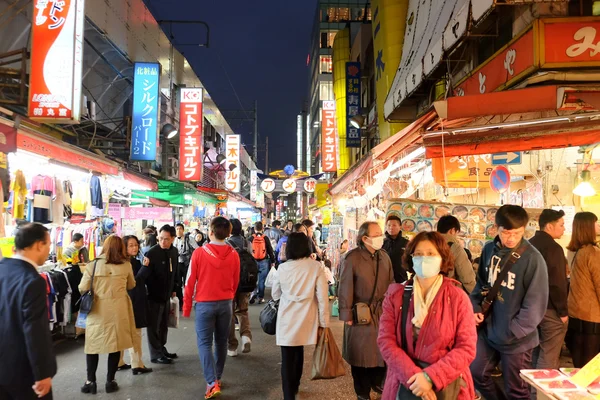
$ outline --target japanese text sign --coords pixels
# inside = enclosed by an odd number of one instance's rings
[[[335,101],[323,101],[322,106],[322,117],[321,126],[322,130],[321,147],[321,164],[323,172],[337,172],[337,147],[335,117],[336,117],[335,106]]]
[[[436,158],[432,158],[432,174],[436,183],[447,188],[489,188],[489,178],[494,167],[492,164],[492,156],[489,154],[475,155],[448,157],[446,159]]]
[[[203,88],[182,88],[180,91],[180,122],[179,126],[180,138],[180,158],[179,181],[200,181],[202,178],[202,173],[203,131]]]
[[[310,193],[314,193],[316,188],[317,182],[317,180],[313,178],[309,178],[304,181],[303,187],[305,192]]]
[[[276,181],[271,178],[265,178],[261,183],[261,189],[266,193],[270,193],[274,191],[275,189],[276,183],[274,182]]]
[[[226,136],[226,188],[231,191],[236,193],[240,193],[240,176],[241,172],[240,165],[240,135],[231,134]]]
[[[154,161],[156,157],[158,127],[160,98],[159,86],[160,72],[160,65],[157,63],[136,63],[134,65],[134,86],[131,143],[131,150],[130,159],[136,161]]]
[[[256,169],[251,171],[250,180],[250,200],[252,201],[256,201],[257,199],[257,194],[258,178]]]
[[[287,179],[283,181],[282,186],[283,190],[287,193],[292,193],[296,191],[297,185],[296,181],[292,179]]]
[[[346,132],[346,147],[360,147],[361,139],[361,129],[353,127],[350,122],[352,118],[361,114],[361,74],[360,70],[361,64],[358,62],[346,62],[346,123],[347,127]]]
[[[545,67],[563,67],[567,64],[578,64],[581,66],[597,66],[600,62],[600,21],[596,18],[587,20],[579,18],[577,19],[548,19],[541,20],[541,33],[543,37],[542,47],[541,62]]]
[[[85,17],[84,10],[84,0],[34,0],[30,70],[30,80],[28,110],[28,114],[32,119],[64,123],[79,123],[81,110],[83,41]]]

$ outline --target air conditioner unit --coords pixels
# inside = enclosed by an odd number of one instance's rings
[[[177,180],[179,177],[179,161],[177,158],[173,157],[169,157],[168,162],[167,169],[168,167],[168,176],[170,180]]]

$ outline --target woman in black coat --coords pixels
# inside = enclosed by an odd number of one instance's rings
[[[147,327],[147,314],[148,304],[145,283],[138,275],[142,265],[138,257],[140,250],[140,243],[136,236],[125,236],[123,240],[126,246],[127,253],[130,257],[130,261],[133,269],[133,273],[136,278],[136,287],[128,292],[131,299],[136,327],[133,334],[133,348],[129,350],[132,364],[125,364],[123,360],[123,352],[121,352],[121,359],[119,363],[119,370],[123,370],[133,368],[133,375],[143,374],[152,372],[152,368],[146,368],[142,360],[142,328]]]

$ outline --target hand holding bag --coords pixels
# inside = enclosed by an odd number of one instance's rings
[[[259,318],[263,331],[267,334],[272,335],[276,335],[276,324],[279,304],[279,300],[270,300],[263,309],[260,313]]]
[[[318,340],[313,354],[312,373],[311,380],[325,379],[332,379],[346,375],[346,373],[343,360],[334,338],[333,334],[330,328],[319,328],[318,333]]]
[[[272,288],[275,276],[275,275],[277,272],[277,270],[273,267],[271,267],[269,272],[265,280],[265,287],[270,288]]]
[[[379,271],[379,251],[377,255],[376,274],[374,287],[368,303],[360,302],[355,303],[352,308],[353,314],[353,320],[354,324],[359,325],[369,325],[372,321],[372,313],[371,306],[374,299],[375,294],[377,287]]]

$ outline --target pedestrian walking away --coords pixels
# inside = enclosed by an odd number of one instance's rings
[[[255,232],[250,239],[253,257],[257,260],[259,269],[259,277],[257,290],[252,295],[250,299],[250,304],[253,304],[258,297],[258,304],[262,304],[266,301],[264,300],[265,290],[265,282],[271,266],[274,265],[276,259],[269,238],[264,235],[263,231],[264,227],[261,221],[255,223],[254,228]]]
[[[136,287],[128,292],[131,299],[133,308],[135,323],[135,329],[133,332],[133,347],[129,349],[131,364],[124,363],[124,351],[120,351],[120,357],[118,371],[132,369],[133,375],[143,374],[152,372],[152,369],[146,367],[142,360],[142,329],[148,326],[147,321],[148,303],[145,283],[140,273],[142,265],[138,257],[140,250],[140,243],[136,236],[131,235],[123,238],[136,282]]]
[[[87,264],[79,289],[82,295],[88,291],[92,291],[94,298],[92,308],[86,320],[86,337],[84,350],[86,355],[87,373],[87,380],[81,389],[82,393],[96,394],[97,390],[96,375],[100,354],[108,354],[108,370],[105,388],[108,394],[119,390],[115,377],[118,366],[121,351],[132,348],[134,340],[135,320],[131,300],[127,291],[133,289],[136,285],[132,267],[129,261],[123,240],[115,235],[111,235],[104,241],[102,254],[91,263]]]
[[[504,392],[509,399],[530,399],[529,385],[520,377],[520,370],[532,368],[532,350],[539,345],[538,326],[542,320],[546,311],[548,300],[548,276],[546,264],[541,254],[524,238],[525,228],[529,221],[529,216],[523,208],[515,205],[505,205],[499,208],[495,216],[495,221],[498,228],[498,237],[484,246],[477,275],[477,284],[471,295],[471,300],[474,310],[476,323],[481,325],[478,334],[476,359],[471,365],[471,371],[476,388],[486,400],[502,399],[504,395],[499,392],[492,378],[492,373],[496,366],[501,362],[504,385]],[[481,306],[485,298],[485,307],[492,300],[493,304],[486,318],[485,309]],[[496,290],[497,295],[490,299]]]
[[[146,282],[148,297],[148,324],[147,333],[151,359],[151,363],[162,364],[171,364],[173,359],[177,359],[177,353],[168,353],[166,346],[168,335],[168,321],[170,306],[170,298],[175,297],[178,287],[178,283],[176,279],[178,275],[178,251],[173,245],[176,234],[175,227],[165,224],[160,230],[158,238],[158,243],[147,252],[143,260],[143,265],[138,276]]]
[[[560,356],[568,325],[568,310],[567,306],[568,286],[566,273],[567,269],[567,264],[563,248],[555,241],[562,237],[565,231],[564,218],[565,212],[561,210],[544,209],[541,214],[539,220],[540,229],[529,242],[541,253],[546,263],[548,273],[549,293],[548,305],[543,319],[538,328],[538,332],[540,339],[540,345],[535,348],[533,355],[533,366],[537,369],[558,369],[560,365]]]
[[[49,400],[53,399],[52,388],[52,379],[58,370],[50,332],[47,303],[46,282],[37,271],[37,267],[43,265],[47,259],[50,251],[51,241],[48,229],[40,224],[35,223],[22,225],[16,232],[14,241],[15,253],[14,258],[5,258],[0,261],[0,293],[5,294],[0,297],[0,353],[2,357],[0,364],[0,400],[29,400],[40,399]]]
[[[445,277],[454,265],[451,250],[444,236],[436,232],[420,232],[407,246],[404,261],[407,269],[414,278],[402,284],[391,285],[384,301],[378,339],[379,348],[387,365],[387,374],[383,396],[383,400],[392,400],[419,397],[426,399],[438,399],[443,391],[445,399],[473,399],[475,395],[469,365],[475,359],[477,334],[470,301],[459,282]]]
[[[394,274],[391,261],[386,251],[380,251],[383,245],[384,237],[381,229],[377,223],[369,221],[361,225],[358,232],[358,247],[348,252],[342,263],[338,292],[339,300],[339,319],[345,321],[342,357],[350,364],[353,378],[355,391],[359,400],[369,399],[371,390],[379,393],[383,392],[383,383],[385,376],[385,363],[377,345],[377,340],[379,321],[382,311],[382,302],[390,284],[394,283]],[[359,312],[364,315],[366,309],[366,320],[358,316]]]
[[[237,252],[224,241],[231,235],[231,223],[223,217],[216,217],[211,222],[209,234],[210,244],[204,246],[193,254],[191,262],[189,279],[187,280],[184,301],[183,316],[187,318],[191,315],[192,301],[195,301],[195,320],[198,350],[205,380],[207,384],[205,399],[211,399],[221,394],[222,380],[227,354],[227,344],[232,317],[232,301],[235,296],[240,279],[240,259]]]
[[[326,275],[320,263],[310,258],[311,252],[309,238],[301,233],[291,233],[288,238],[286,261],[280,265],[273,282],[273,299],[280,301],[278,310],[276,326],[276,344],[281,347],[282,359],[281,372],[284,400],[293,400],[298,393],[302,375],[304,356],[304,346],[317,344],[318,329],[329,327],[328,285]]]

